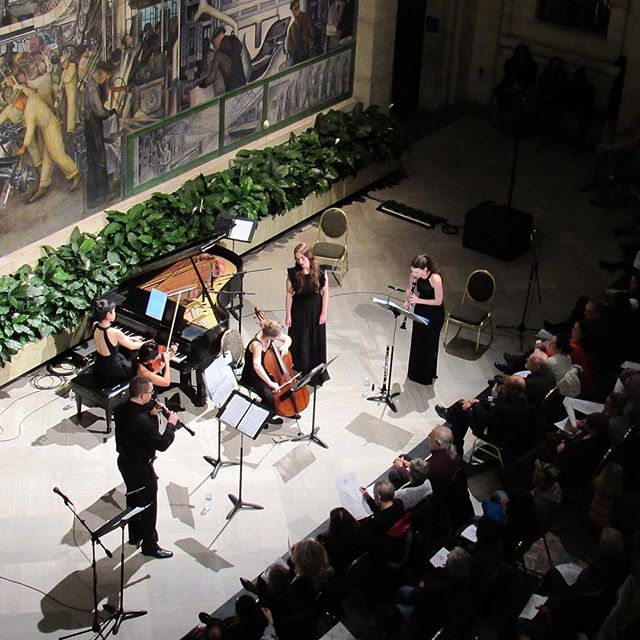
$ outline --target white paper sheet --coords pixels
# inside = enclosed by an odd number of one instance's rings
[[[436,568],[440,568],[445,566],[449,555],[449,550],[443,547],[439,551],[438,550],[430,560],[430,563]]]
[[[252,438],[256,437],[261,427],[263,426],[269,415],[269,411],[265,408],[256,404],[252,404],[250,408],[240,422],[237,428],[240,432]]]
[[[640,370],[640,363],[626,360],[619,366],[623,369],[628,369],[633,370],[635,371]]]
[[[360,485],[354,472],[337,477],[336,484],[341,505],[349,511],[353,517],[359,520],[373,514],[363,498],[359,489]]]
[[[532,594],[529,599],[519,616],[519,617],[531,620],[537,615],[538,611],[537,607],[543,605],[548,600],[548,596],[544,596],[536,594]]]
[[[214,406],[218,407],[223,405],[226,400],[238,386],[235,376],[230,367],[223,356],[219,356],[205,369],[204,374],[205,383],[209,398]]]
[[[583,569],[580,565],[573,563],[565,563],[567,564],[562,564],[555,567],[557,571],[561,574],[568,586],[573,586],[577,581],[580,574],[582,573]]]
[[[462,537],[474,543],[478,542],[477,541],[477,527],[475,524],[471,524],[462,531],[461,536]]]
[[[242,418],[247,411],[251,403],[246,398],[236,394],[229,401],[226,405],[221,415],[219,416],[220,420],[235,428],[240,422]]]
[[[570,421],[574,425],[576,421],[575,411],[578,411],[586,415],[593,413],[600,413],[604,408],[604,404],[569,397],[565,397],[563,403]]]
[[[568,434],[573,435],[573,431],[572,429],[571,431],[569,418],[568,417],[558,422],[555,422],[554,425],[560,430],[567,433]]]

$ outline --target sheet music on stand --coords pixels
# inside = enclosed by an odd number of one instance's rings
[[[235,376],[229,365],[226,361],[223,355],[220,355],[204,370],[204,378],[208,396],[214,406],[222,406],[232,392],[238,388],[238,384]]]
[[[389,298],[385,298],[371,297],[372,302],[390,310],[396,314],[399,315],[405,316],[414,321],[424,325],[428,325],[430,320],[405,309],[404,306],[398,304],[393,300]]]
[[[263,426],[269,415],[269,410],[238,392],[234,391],[225,404],[218,416],[220,420],[231,427],[235,428],[243,434],[255,439]]]

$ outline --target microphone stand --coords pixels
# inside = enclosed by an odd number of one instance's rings
[[[59,640],[64,640],[91,632],[97,634],[94,638],[105,638],[103,631],[103,627],[109,624],[111,617],[104,621],[98,616],[98,594],[97,590],[98,586],[97,576],[96,545],[101,546],[108,558],[113,558],[113,553],[103,545],[99,537],[95,537],[94,533],[89,527],[81,516],[77,512],[73,503],[69,500],[63,497],[63,501],[65,505],[72,513],[75,519],[82,524],[85,529],[89,533],[92,547],[92,560],[91,564],[92,570],[93,602],[93,616],[91,626],[87,628],[71,634],[60,637]]]

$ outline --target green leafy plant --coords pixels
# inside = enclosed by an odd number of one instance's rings
[[[263,149],[239,151],[228,169],[209,176],[198,175],[172,194],[154,193],[147,201],[134,205],[128,212],[107,211],[107,224],[96,236],[74,228],[68,243],[57,248],[43,246],[44,254],[33,268],[25,265],[12,275],[0,276],[0,365],[4,364],[27,343],[80,325],[96,297],[136,270],[141,263],[170,252],[192,241],[211,237],[217,215],[243,216],[256,220],[283,213],[300,205],[309,194],[326,192],[337,182],[369,165],[399,157],[405,147],[405,141],[395,122],[374,107],[364,109],[358,104],[351,113],[332,111],[318,115],[314,127],[298,135],[291,134],[287,143]]]

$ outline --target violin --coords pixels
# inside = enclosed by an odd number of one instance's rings
[[[301,375],[294,371],[291,353],[282,354],[272,341],[268,349],[264,354],[263,365],[267,373],[279,386],[278,390],[274,391],[274,407],[277,415],[285,417],[294,417],[308,406],[310,396],[306,385],[292,392],[295,380]],[[267,319],[263,311],[256,307],[255,316],[261,322]]]
[[[158,354],[154,360],[150,363],[149,367],[152,372],[157,373],[162,370],[165,364],[164,354],[167,350],[167,345],[158,345]],[[171,346],[176,346],[175,344]],[[177,347],[175,351],[173,352],[177,351]]]

